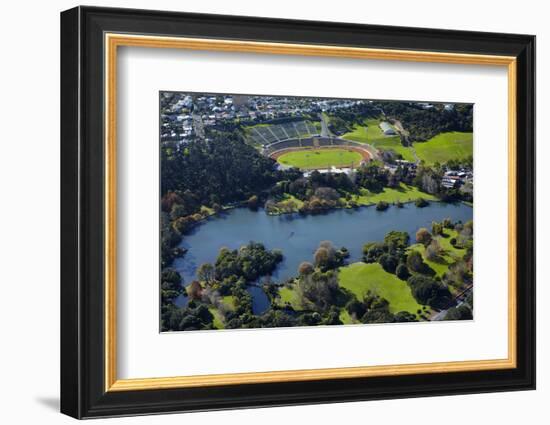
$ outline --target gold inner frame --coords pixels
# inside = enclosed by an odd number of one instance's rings
[[[124,391],[279,382],[404,375],[423,373],[440,373],[505,369],[515,368],[517,364],[516,341],[517,324],[516,319],[516,256],[517,252],[516,205],[516,89],[517,81],[515,57],[486,55],[383,49],[378,49],[316,45],[169,37],[105,33],[105,53],[105,209],[105,391]],[[121,46],[239,52],[290,55],[319,56],[364,59],[502,66],[507,68],[508,76],[508,355],[506,359],[464,361],[335,368],[186,376],[117,379],[116,268],[117,263],[116,248],[116,193],[117,183],[116,179],[117,49]]]

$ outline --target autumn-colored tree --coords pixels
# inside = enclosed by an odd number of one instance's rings
[[[321,267],[325,265],[329,262],[329,251],[326,247],[321,247],[316,250],[316,251],[314,255],[315,264]]]
[[[420,228],[416,233],[416,241],[426,246],[431,242],[432,238],[432,236],[428,230],[429,229],[424,228]]]
[[[442,249],[438,240],[436,239],[432,239],[429,245],[427,246],[425,251],[427,259],[433,261],[437,259],[440,255],[442,251]]]
[[[310,274],[314,271],[314,267],[311,263],[307,262],[301,262],[298,268],[298,273],[301,275],[305,275]]]
[[[162,210],[166,212],[170,212],[171,211],[174,204],[181,204],[182,202],[181,198],[174,192],[168,192],[162,197],[161,202],[161,206]]]
[[[201,285],[198,281],[194,280],[196,281],[192,281],[190,285],[186,288],[188,296],[192,299],[195,300],[201,299],[203,293],[203,289]]]

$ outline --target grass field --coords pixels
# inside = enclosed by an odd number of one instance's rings
[[[365,264],[367,263],[358,262],[345,267],[340,268],[339,278],[340,286],[346,288],[354,294],[360,301],[369,290],[388,300],[390,304],[389,306],[391,313],[396,313],[402,311],[407,311],[416,315],[418,310],[422,310],[422,305],[418,304],[412,295],[411,291],[406,282],[399,279],[394,275],[387,272],[377,263]]]
[[[308,149],[310,150],[293,151],[282,155],[278,158],[278,162],[284,165],[290,166],[302,169],[328,168],[332,166],[339,167],[344,167],[351,166],[352,162],[357,167],[362,160],[362,156],[357,152],[345,149],[320,149],[316,150]]]
[[[223,316],[219,309],[212,305],[208,308],[210,312],[214,317],[213,324],[216,329],[224,329],[225,327],[223,323]],[[221,297],[221,302],[227,310],[235,311],[235,296],[231,295]]]
[[[284,305],[288,303],[296,310],[301,310],[300,304],[299,302],[298,295],[294,289],[284,286],[279,289],[280,301],[280,305],[284,306]]]
[[[213,324],[216,329],[224,329],[224,327],[221,314],[217,308],[213,306],[209,307],[210,314],[212,314],[214,318],[213,320]]]
[[[380,120],[378,119],[366,119],[364,122],[365,125],[357,126],[350,132],[343,135],[342,138],[355,141],[362,143],[367,143],[379,149],[386,150],[392,149],[397,153],[401,154],[405,160],[413,162],[414,160],[414,156],[410,147],[403,146],[399,136],[385,136],[379,126]]]
[[[437,276],[442,277],[448,269],[448,267],[458,259],[464,256],[466,249],[453,247],[450,243],[450,239],[457,236],[457,232],[449,229],[444,229],[444,237],[440,236],[436,237],[439,242],[443,252],[439,259],[435,260],[427,260],[425,252],[425,247],[421,244],[413,244],[407,249],[418,251],[422,256],[426,264],[435,271]]]
[[[398,201],[403,203],[413,201],[419,198],[425,199],[429,201],[438,199],[435,196],[421,191],[416,187],[407,185],[401,182],[399,188],[385,188],[381,193],[375,193],[371,192],[366,189],[361,189],[361,195],[355,195],[353,199],[360,205],[371,205],[382,201],[390,203],[394,203]]]
[[[222,296],[222,302],[227,309],[231,310],[235,310],[235,297],[232,295]]]
[[[415,142],[413,146],[419,158],[429,164],[432,164],[436,162],[443,163],[451,159],[460,159],[465,158],[473,154],[473,133],[457,132],[448,132],[439,134],[425,142]]]
[[[348,311],[344,308],[343,307],[340,311],[339,317],[340,321],[344,324],[353,324],[354,322],[353,318],[350,315]]]

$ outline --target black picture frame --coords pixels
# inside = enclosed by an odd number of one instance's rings
[[[535,37],[530,35],[504,34],[321,22],[91,7],[77,7],[61,13],[61,352],[61,412],[76,418],[82,418],[304,404],[535,389]],[[113,392],[105,392],[104,291],[104,160],[104,36],[105,32],[129,33],[322,45],[512,56],[517,58],[517,365],[514,369],[290,382]]]

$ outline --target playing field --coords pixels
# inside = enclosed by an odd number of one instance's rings
[[[377,263],[366,264],[361,262],[340,268],[339,279],[340,286],[346,288],[356,295],[358,300],[362,300],[365,295],[369,290],[388,300],[390,310],[393,314],[404,310],[417,315],[417,310],[422,309],[422,306],[416,302],[407,283],[401,280],[394,275],[387,272]]]
[[[400,202],[404,203],[414,201],[420,198],[425,199],[429,201],[438,199],[435,196],[421,191],[417,188],[413,186],[407,185],[401,182],[398,187],[394,188],[385,187],[382,191],[377,193],[371,192],[366,189],[362,188],[358,195],[353,195],[352,199],[360,205],[370,205],[375,204],[381,201],[392,203]]]
[[[307,150],[293,151],[285,153],[277,158],[278,162],[284,165],[304,169],[310,169],[329,168],[333,166],[338,167],[348,167],[352,165],[358,167],[363,158],[362,155],[354,150],[342,149],[309,149]]]
[[[443,163],[453,159],[463,159],[473,154],[473,133],[459,132],[449,132],[439,134],[425,142],[414,142],[414,148],[419,158],[429,164],[432,164],[436,162]]]
[[[410,147],[403,146],[399,136],[385,136],[379,126],[380,120],[378,119],[366,119],[363,125],[354,127],[353,131],[347,133],[342,136],[344,139],[356,141],[362,143],[367,143],[379,149],[386,150],[393,150],[397,153],[402,155],[403,159],[410,161],[414,161],[414,156]]]

